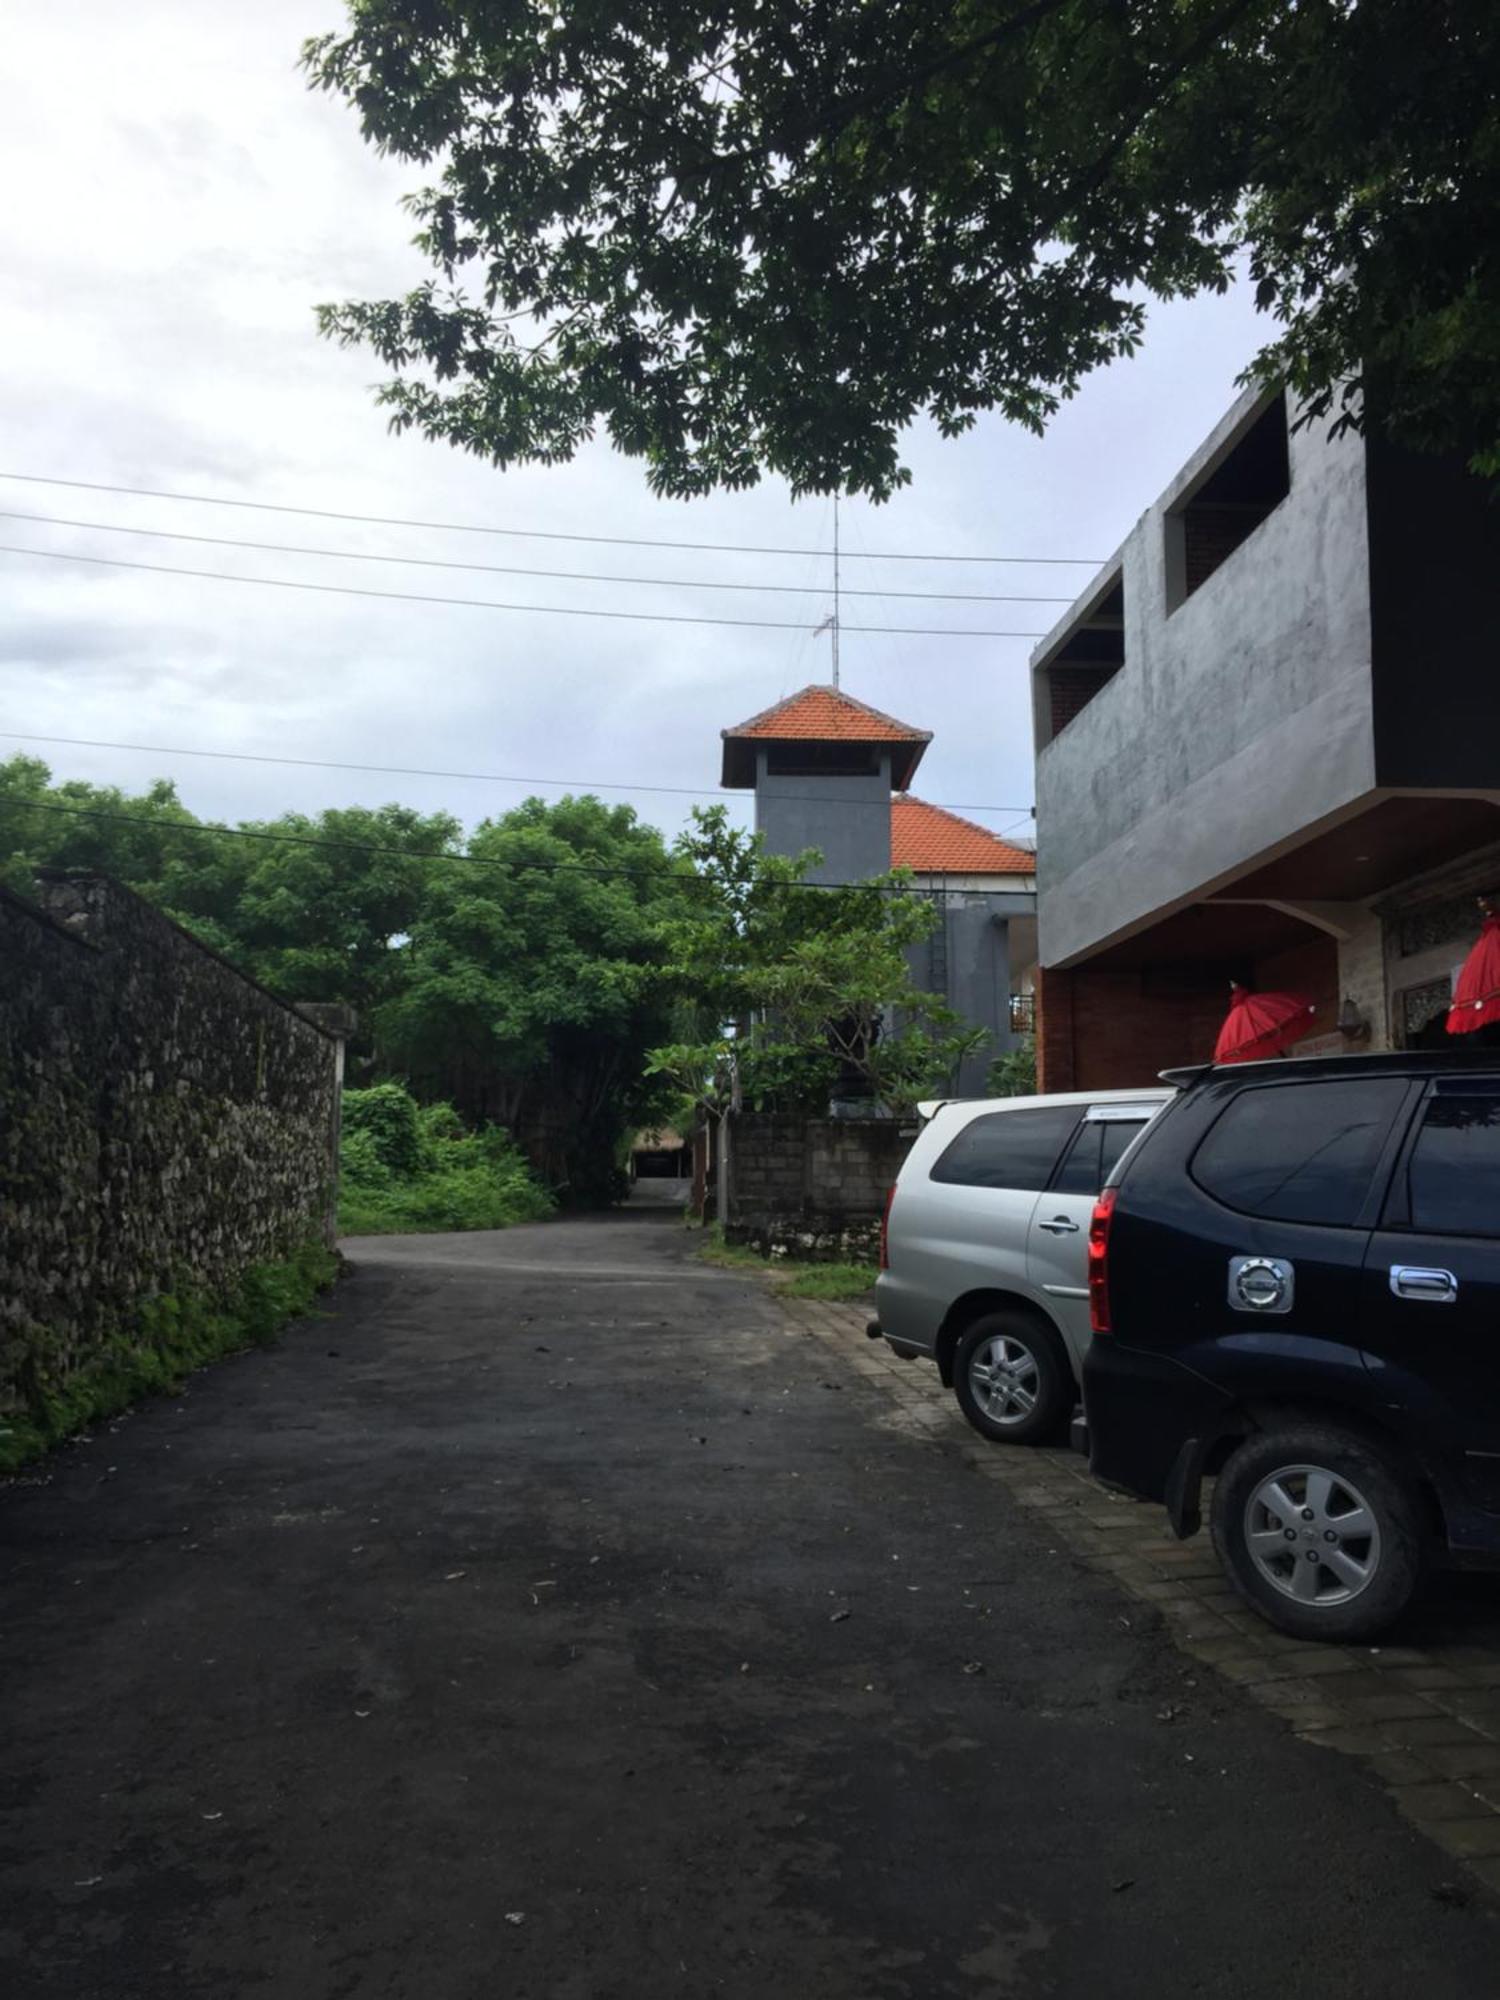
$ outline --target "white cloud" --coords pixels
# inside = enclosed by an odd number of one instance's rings
[[[402,289],[422,273],[398,199],[416,176],[371,154],[344,106],[307,91],[295,64],[302,37],[337,21],[333,0],[272,0],[237,9],[173,0],[77,0],[67,7],[19,0],[0,46],[0,177],[13,194],[0,220],[3,469],[409,517],[704,541],[811,545],[827,541],[828,503],[790,504],[778,485],[686,505],[653,500],[638,466],[596,444],[568,468],[497,473],[442,447],[388,436],[367,392],[377,365],[318,339],[311,310],[319,300]],[[827,595],[794,598],[367,567],[0,521],[0,542],[176,565],[510,601],[806,619],[802,632],[643,625],[339,598],[0,556],[0,643],[10,727],[51,734],[712,790],[718,779],[719,730],[827,671],[826,641],[812,641]],[[902,589],[1067,591],[1085,572],[862,562],[862,548],[1105,556],[1221,412],[1259,335],[1244,292],[1156,311],[1143,356],[1099,374],[1040,441],[989,420],[959,444],[913,437],[914,486],[885,509],[845,504],[846,582]],[[921,777],[928,797],[1009,805],[1032,797],[1025,642],[848,635],[842,654],[848,690],[937,733]],[[217,535],[608,573],[826,584],[826,563],[387,530],[0,482],[0,508]],[[165,771],[203,813],[246,817],[396,796],[472,820],[515,801],[525,789],[52,748],[58,772],[132,785]],[[847,624],[1047,626],[1060,606],[930,604],[851,599]],[[641,812],[670,829],[689,801],[640,793]]]

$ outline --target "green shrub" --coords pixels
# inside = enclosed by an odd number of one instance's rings
[[[36,1363],[28,1370],[25,1409],[0,1418],[0,1472],[11,1472],[93,1421],[112,1416],[147,1394],[174,1391],[194,1370],[249,1344],[269,1344],[289,1319],[306,1312],[317,1294],[334,1280],[339,1265],[335,1254],[319,1242],[306,1244],[285,1262],[250,1267],[219,1296],[184,1288],[141,1300],[131,1324],[122,1328],[82,1367],[64,1377],[51,1377]]]
[[[399,1083],[384,1083],[364,1089],[346,1090],[343,1095],[343,1132],[349,1137],[361,1136],[368,1141],[368,1148],[390,1174],[403,1179],[419,1172],[425,1162],[424,1136],[417,1103]]]
[[[1011,1050],[995,1059],[990,1065],[987,1080],[987,1094],[994,1097],[1030,1096],[1036,1094],[1037,1082],[1035,1037],[1029,1035],[1022,1038]]]
[[[492,1229],[549,1215],[554,1204],[507,1133],[497,1126],[469,1132],[452,1106],[441,1102],[421,1108],[399,1085],[388,1084],[348,1095],[365,1100],[379,1096],[382,1103],[371,1113],[364,1105],[353,1129],[346,1124],[341,1151],[340,1232],[349,1235]],[[413,1167],[400,1171],[390,1164],[392,1157],[415,1158]],[[414,1156],[402,1135],[394,1146],[387,1141],[408,1131],[416,1137]]]

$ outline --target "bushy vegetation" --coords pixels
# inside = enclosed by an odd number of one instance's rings
[[[44,1370],[32,1370],[25,1408],[0,1418],[0,1473],[15,1470],[91,1422],[114,1415],[148,1393],[175,1391],[194,1370],[249,1344],[270,1344],[290,1318],[306,1313],[318,1293],[333,1281],[338,1267],[336,1256],[321,1243],[309,1243],[284,1262],[251,1267],[222,1294],[212,1295],[183,1286],[175,1292],[157,1294],[141,1302],[133,1325],[123,1327],[86,1365],[66,1376],[49,1377]]]
[[[987,1094],[996,1097],[1030,1096],[1036,1093],[1037,1079],[1035,1037],[1027,1035],[1011,1050],[997,1058],[990,1064],[987,1077]]]
[[[493,1125],[470,1132],[450,1104],[421,1105],[399,1084],[387,1083],[345,1092],[339,1223],[341,1234],[357,1235],[497,1228],[546,1216],[555,1205],[507,1134]]]

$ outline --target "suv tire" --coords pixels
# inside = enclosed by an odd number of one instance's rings
[[[1412,1601],[1422,1577],[1424,1540],[1418,1496],[1406,1472],[1378,1446],[1353,1433],[1322,1424],[1289,1422],[1285,1427],[1253,1434],[1236,1449],[1218,1477],[1211,1506],[1212,1539],[1231,1583],[1250,1606],[1276,1627],[1299,1638],[1340,1642],[1368,1638],[1391,1624]]]
[[[955,1351],[953,1373],[955,1394],[964,1415],[973,1427],[991,1441],[1032,1445],[1058,1432],[1071,1411],[1076,1394],[1071,1370],[1058,1336],[1042,1319],[1018,1310],[999,1310],[982,1315],[963,1331]]]

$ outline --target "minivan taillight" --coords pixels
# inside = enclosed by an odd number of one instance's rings
[[[1104,1190],[1094,1208],[1089,1231],[1087,1258],[1087,1285],[1089,1300],[1091,1329],[1094,1334],[1112,1333],[1108,1279],[1108,1248],[1111,1223],[1118,1190],[1111,1186]]]
[[[884,1270],[889,1269],[889,1223],[891,1211],[897,1189],[894,1183],[889,1191],[881,1219],[879,1246],[879,1269]]]

